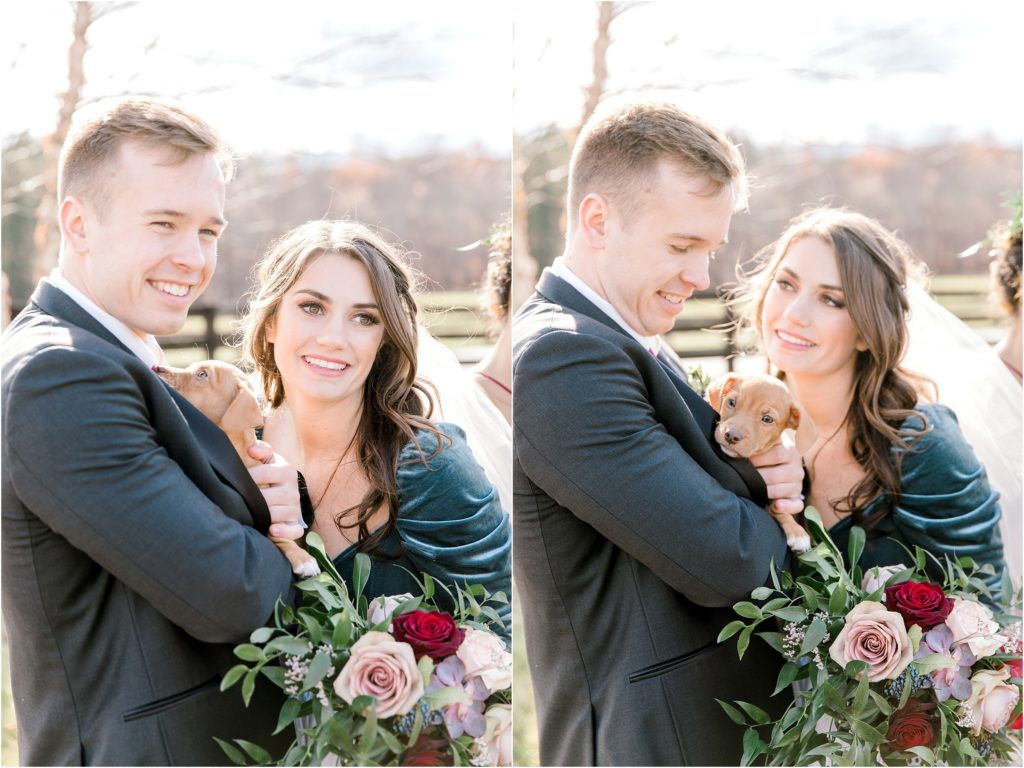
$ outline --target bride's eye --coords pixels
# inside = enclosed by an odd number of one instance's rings
[[[780,289],[790,291],[795,289],[793,283],[789,280],[785,278],[777,278],[774,282]]]
[[[839,309],[845,308],[845,303],[839,299],[833,296],[827,294],[822,296],[822,301],[828,306]]]
[[[379,320],[374,314],[363,312],[361,312],[352,317],[356,323],[365,327],[371,327],[379,324]]]
[[[323,306],[320,302],[314,301],[305,301],[299,304],[299,308],[306,313],[312,315],[323,315],[325,311]]]

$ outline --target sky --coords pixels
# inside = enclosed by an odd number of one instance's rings
[[[637,2],[611,24],[613,41],[608,52],[609,92],[647,89],[650,95],[673,100],[728,130],[740,130],[761,141],[825,144],[864,143],[881,140],[911,144],[941,138],[993,137],[1001,143],[1019,146],[1024,125],[1024,101],[1020,97],[1020,35],[1024,4],[977,0],[968,3],[874,0],[837,4],[800,0],[776,3],[735,0],[729,3]],[[589,83],[597,14],[593,3],[520,1],[515,11],[515,127],[520,133],[551,123],[567,126],[578,123],[583,102],[581,87]]]
[[[216,126],[236,151],[344,153],[365,148],[400,154],[430,147],[480,146],[498,155],[510,154],[511,88],[511,5],[457,1],[346,3],[297,1],[269,4],[151,0],[132,4],[97,21],[89,34],[90,49],[86,55],[86,99],[137,91],[181,99]],[[16,24],[9,4],[0,28],[0,57],[5,107],[0,123],[0,136],[28,130],[39,135],[53,130],[58,102],[55,95],[67,88],[67,49],[71,39],[72,13],[69,2],[48,1],[18,4]]]

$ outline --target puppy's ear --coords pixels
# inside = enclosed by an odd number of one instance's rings
[[[256,398],[248,389],[240,386],[235,398],[228,407],[220,420],[220,425],[223,430],[231,432],[258,427],[263,424],[263,416]]]
[[[739,379],[739,375],[734,373],[728,373],[718,378],[709,385],[707,394],[709,402],[714,410],[721,413],[721,407],[723,398],[734,388]]]
[[[787,427],[795,430],[795,439],[797,450],[802,454],[806,453],[814,443],[818,435],[816,426],[810,416],[798,406],[794,404],[790,409],[790,414]]]

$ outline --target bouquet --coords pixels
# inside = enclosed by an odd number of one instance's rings
[[[865,531],[854,526],[849,539],[849,569],[811,506],[804,514],[817,546],[799,556],[797,575],[772,569],[772,586],[755,589],[751,601],[738,602],[733,608],[741,618],[723,628],[718,642],[736,636],[740,658],[756,633],[784,658],[773,696],[795,688],[795,698],[777,721],[749,702],[719,703],[734,722],[747,727],[743,739],[743,766],[759,758],[771,765],[986,765],[1019,760],[1021,719],[1021,643],[1020,592],[1014,595],[1008,577],[1003,573],[999,608],[994,611],[980,599],[995,603],[982,577],[995,573],[990,565],[979,567],[968,557],[942,563],[918,547],[913,548],[914,565],[871,568],[865,574],[857,564],[865,543]],[[925,571],[929,556],[942,571],[944,584],[933,583]]]
[[[312,532],[306,539],[323,572],[297,584],[303,600],[298,610],[278,602],[274,625],[254,630],[248,643],[237,646],[233,652],[243,662],[229,669],[221,684],[222,692],[241,681],[241,693],[248,706],[259,674],[266,676],[287,695],[274,733],[293,727],[297,736],[277,765],[511,765],[511,690],[512,658],[501,639],[489,628],[503,626],[494,604],[508,602],[504,594],[488,595],[480,585],[448,588],[424,573],[419,595],[386,596],[368,600],[362,593],[370,572],[370,560],[364,553],[356,556],[350,592],[324,551],[322,540]],[[274,764],[274,758],[260,746],[240,739],[217,741],[235,764]],[[455,610],[443,612],[434,601],[438,587],[448,594]]]

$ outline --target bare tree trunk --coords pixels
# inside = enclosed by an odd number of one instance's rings
[[[597,33],[593,45],[592,82],[584,89],[585,101],[580,122],[580,126],[584,125],[594,112],[604,92],[605,84],[608,75],[607,62],[607,51],[611,42],[609,30],[612,21],[618,15],[615,2],[604,1],[597,3],[598,10]]]
[[[537,261],[530,252],[529,241],[529,205],[525,187],[524,175],[526,171],[527,159],[522,156],[520,141],[515,137],[513,144],[513,214],[512,218],[513,268],[513,293],[510,304],[510,313],[514,313],[532,291],[536,282],[538,270]]]
[[[44,179],[44,193],[36,214],[36,225],[34,230],[35,258],[35,276],[37,280],[49,272],[56,263],[59,246],[59,229],[57,225],[57,203],[56,196],[57,168],[60,150],[69,131],[72,116],[79,103],[85,82],[84,56],[88,48],[86,37],[90,25],[94,19],[91,2],[80,1],[71,3],[74,14],[73,39],[68,54],[68,88],[61,96],[56,129],[42,141],[45,162]]]

